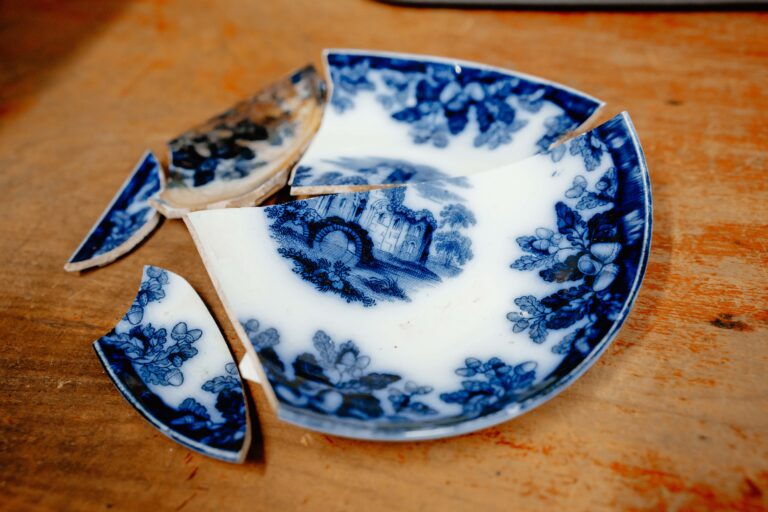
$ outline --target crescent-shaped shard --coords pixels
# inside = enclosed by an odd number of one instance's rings
[[[158,267],[145,266],[139,291],[127,313],[110,332],[93,343],[94,348],[107,373],[121,393],[138,412],[162,433],[186,447],[205,455],[230,462],[242,462],[245,458],[250,442],[247,402],[236,364],[223,337],[205,305],[193,288],[180,276]]]

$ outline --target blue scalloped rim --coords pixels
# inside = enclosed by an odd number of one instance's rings
[[[512,92],[517,96],[524,96],[535,93],[544,87],[545,92],[540,99],[549,101],[561,107],[572,119],[580,124],[586,121],[602,103],[588,96],[560,86],[542,81],[536,82],[514,71],[505,71],[475,63],[449,59],[440,59],[417,55],[398,54],[356,53],[330,50],[326,56],[329,68],[346,68],[367,61],[371,69],[381,69],[397,71],[403,73],[413,72],[422,74],[427,72],[430,67],[438,67],[450,70],[459,66],[462,72],[456,74],[463,84],[476,80],[491,83],[507,79],[513,76],[519,80]]]

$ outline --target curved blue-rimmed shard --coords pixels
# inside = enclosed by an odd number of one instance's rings
[[[121,393],[138,412],[165,435],[191,449],[208,456],[230,462],[242,462],[245,458],[250,441],[247,405],[239,373],[226,343],[205,305],[191,286],[181,277],[159,267],[145,266],[139,291],[131,307],[114,329],[94,343],[94,348],[106,371]]]
[[[474,255],[457,275],[433,286],[409,289],[409,302],[380,300],[375,307],[344,300],[339,292],[352,273],[339,271],[335,263],[326,271],[327,287],[305,281],[281,255],[281,241],[269,243],[274,234],[274,207],[194,213],[187,222],[242,342],[259,363],[259,377],[281,419],[314,430],[347,437],[380,440],[416,440],[453,436],[498,424],[546,402],[576,380],[599,358],[626,320],[639,291],[650,252],[652,219],[651,188],[644,155],[629,116],[624,113],[591,131],[515,165],[467,177],[462,199],[477,219],[467,234]],[[358,250],[351,237],[338,238],[337,251],[326,256],[369,271],[392,274],[388,266],[348,258]],[[299,207],[280,235],[302,237],[318,219]],[[339,194],[349,202],[361,194]]]
[[[328,50],[325,54],[331,96],[319,130],[308,150],[294,169],[291,184],[295,195],[356,191],[390,185],[432,180],[441,177],[462,176],[508,164],[549,149],[553,144],[591,119],[604,103],[583,93],[553,82],[512,71],[471,62],[427,56],[352,50]]]
[[[163,179],[162,170],[155,156],[149,151],[144,154],[123,185],[81,244],[76,250],[64,267],[68,271],[78,271],[93,267],[106,265],[131,250],[145,238],[158,224],[160,220],[159,213],[149,204],[149,199],[161,189]]]
[[[238,103],[226,111],[188,130],[167,143],[170,153],[168,184],[153,203],[163,215],[169,218],[179,218],[191,211],[258,204],[285,185],[290,169],[306,147],[319,125],[325,100],[325,84],[312,65],[308,65],[269,85],[250,98]]]

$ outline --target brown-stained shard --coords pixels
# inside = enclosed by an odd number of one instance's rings
[[[165,217],[178,218],[192,211],[215,208],[257,205],[285,185],[291,165],[300,157],[320,123],[325,95],[325,85],[312,66],[307,66],[272,84],[249,99],[176,137],[168,143],[170,153],[167,185],[152,203]]]

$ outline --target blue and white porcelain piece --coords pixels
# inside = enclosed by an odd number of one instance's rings
[[[170,156],[168,184],[153,204],[167,217],[178,218],[190,211],[257,204],[285,185],[291,168],[306,147],[319,125],[325,98],[325,84],[312,66],[306,66],[271,84],[252,97],[171,140],[168,144]]]
[[[94,349],[108,374],[125,398],[154,426],[167,436],[185,446],[202,454],[229,462],[243,462],[251,440],[247,406],[239,373],[226,343],[205,305],[191,286],[182,277],[158,267],[145,266],[139,291],[130,308],[114,329],[94,343]]]
[[[609,344],[628,315],[644,274],[651,238],[651,190],[645,160],[629,115],[623,114],[583,135],[519,163],[459,179],[403,187],[324,197],[267,207],[191,213],[186,219],[205,264],[247,350],[258,360],[259,378],[282,419],[307,428],[346,437],[382,440],[417,440],[459,435],[505,421],[549,400],[589,368]]]
[[[146,152],[91,230],[64,267],[66,271],[78,271],[93,267],[106,265],[129,251],[139,243],[158,225],[160,218],[158,214],[149,202],[150,198],[161,189],[163,177],[161,168],[155,156],[150,152]]]
[[[291,179],[292,193],[298,195],[361,190],[470,174],[508,164],[549,149],[551,145],[592,118],[603,103],[585,94],[555,83],[512,71],[470,62],[426,56],[351,50],[327,50],[325,58],[331,91],[330,99],[319,130],[308,150],[296,166]]]

